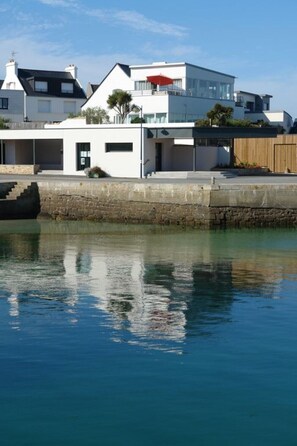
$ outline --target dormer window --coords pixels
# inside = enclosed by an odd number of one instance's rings
[[[41,92],[45,93],[48,92],[48,82],[44,81],[35,81],[35,91],[37,92]]]
[[[64,93],[69,94],[73,94],[73,83],[69,83],[63,82],[61,84],[61,92]]]

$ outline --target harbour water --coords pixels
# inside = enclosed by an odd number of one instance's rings
[[[219,446],[295,446],[297,441],[297,232],[293,230],[250,230],[200,231],[166,227],[116,225],[87,222],[28,221],[0,221],[0,437],[2,446],[125,446],[175,446],[180,445]]]

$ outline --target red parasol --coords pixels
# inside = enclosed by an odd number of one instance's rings
[[[153,84],[161,86],[174,84],[172,79],[160,74],[160,75],[147,76],[147,80]]]

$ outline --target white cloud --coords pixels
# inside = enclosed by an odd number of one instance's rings
[[[39,0],[39,2],[46,5],[53,6],[72,7],[77,5],[77,2],[73,0]]]
[[[186,28],[178,25],[169,24],[156,21],[145,17],[144,15],[134,11],[129,11],[123,10],[121,11],[116,11],[112,14],[112,18],[134,29],[146,31],[159,34],[168,35],[176,37],[182,37],[186,35]]]
[[[103,78],[108,72],[117,62],[128,63],[139,63],[144,62],[132,54],[126,53],[115,53],[95,55],[90,54],[78,55],[74,55],[69,44],[60,45],[49,42],[33,41],[31,36],[22,34],[13,38],[3,39],[0,42],[0,75],[0,79],[4,79],[5,75],[5,65],[12,55],[12,51],[15,52],[15,58],[20,68],[27,68],[62,71],[70,64],[75,64],[78,68],[78,77],[83,87],[86,88],[88,82],[95,83],[100,83]]]
[[[188,30],[183,26],[160,22],[146,17],[142,14],[132,10],[102,9],[88,9],[77,1],[73,0],[39,0],[40,3],[55,7],[59,7],[70,8],[74,12],[92,17],[104,22],[113,24],[118,23],[133,29],[150,33],[166,35],[179,38],[185,36]]]

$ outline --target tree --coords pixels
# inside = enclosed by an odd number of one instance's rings
[[[4,118],[5,117],[0,116],[0,129],[7,129],[10,127],[6,124],[10,121],[9,120]]]
[[[222,105],[218,102],[207,114],[208,119],[210,120],[210,124],[212,125],[223,126],[227,125],[228,121],[232,117],[233,113],[233,108],[231,107],[226,107]]]
[[[138,116],[135,117],[131,119],[131,124],[137,124],[144,123],[146,122],[144,118],[142,116],[142,118]]]
[[[86,119],[86,123],[89,124],[98,124],[109,123],[109,117],[107,111],[99,107],[95,107],[91,108],[87,108],[87,109],[80,112],[79,114],[75,115],[68,116],[72,118],[77,117],[85,117]]]
[[[135,106],[131,104],[132,100],[132,95],[129,93],[125,91],[118,89],[119,90],[115,90],[111,95],[110,94],[107,100],[108,108],[116,111],[120,117],[121,123],[125,123],[124,122],[127,116],[135,107]]]

